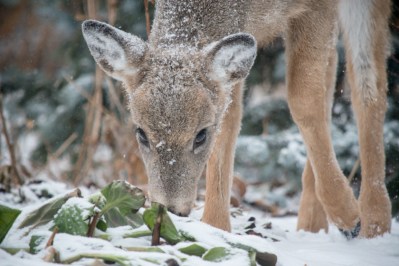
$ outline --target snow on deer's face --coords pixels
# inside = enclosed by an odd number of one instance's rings
[[[123,82],[129,101],[132,118],[137,128],[136,134],[149,180],[149,192],[151,200],[164,204],[173,212],[180,215],[188,215],[195,199],[198,179],[201,176],[211,152],[225,112],[231,100],[230,95],[232,87],[246,77],[253,63],[256,53],[256,45],[252,36],[245,34],[231,35],[202,49],[180,45],[164,47],[151,47],[139,38],[97,21],[85,21],[83,25],[83,33],[93,57],[106,73]]]
[[[197,61],[199,55],[183,49],[173,48],[175,49],[158,49],[148,52],[139,75],[133,84],[126,84],[127,88],[133,87],[130,94],[130,108],[133,120],[137,127],[136,133],[142,155],[149,178],[149,192],[151,200],[163,203],[172,211],[181,215],[187,215],[190,211],[196,195],[197,182],[203,171],[210,153],[218,124],[217,110],[212,92],[206,86],[201,76],[201,62]]]

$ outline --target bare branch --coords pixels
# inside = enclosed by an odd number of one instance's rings
[[[7,127],[6,122],[3,111],[3,96],[1,92],[0,94],[0,114],[2,125],[2,131],[5,137],[7,145],[11,159],[11,162],[14,175],[18,184],[21,185],[24,183],[24,179],[21,177],[17,168],[17,164],[16,159],[14,146],[9,136],[9,133]]]
[[[53,243],[55,236],[58,232],[58,227],[54,227],[53,231],[47,243],[46,244],[46,248],[47,248],[53,245]]]

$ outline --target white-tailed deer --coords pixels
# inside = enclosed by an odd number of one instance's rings
[[[104,23],[91,20],[83,22],[83,33],[93,57],[104,71],[124,84],[133,121],[137,128],[136,134],[149,178],[149,199],[165,204],[172,212],[181,215],[188,215],[196,197],[197,180],[206,168],[206,194],[203,221],[225,230],[230,230],[229,209],[235,142],[240,129],[243,83],[253,64],[258,46],[264,46],[280,34],[284,34],[286,46],[288,101],[293,118],[301,132],[307,148],[308,160],[303,173],[303,192],[299,209],[298,229],[315,232],[328,229],[328,220],[343,230],[352,230],[361,221],[361,236],[372,237],[391,231],[391,207],[385,186],[385,164],[383,138],[383,125],[386,106],[386,93],[387,83],[385,62],[389,46],[388,18],[390,14],[390,0],[230,0],[157,0],[155,17],[151,34],[147,42]],[[343,29],[346,51],[348,77],[352,92],[352,100],[359,130],[362,183],[359,200],[356,200],[347,180],[340,169],[333,149],[329,128],[337,62],[336,45],[339,21]]]

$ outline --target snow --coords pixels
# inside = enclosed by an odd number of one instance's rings
[[[199,221],[202,214],[203,208],[199,207],[187,218],[169,214],[179,230],[184,231],[195,238],[199,244],[206,248],[218,246],[229,248],[231,244],[238,244],[250,246],[262,252],[267,252],[276,254],[278,258],[278,265],[284,266],[297,265],[324,265],[328,266],[349,265],[360,265],[364,266],[373,265],[399,265],[399,223],[396,219],[392,221],[392,233],[373,239],[356,239],[348,241],[334,226],[330,226],[329,233],[320,232],[316,234],[296,230],[297,217],[285,217],[281,218],[269,217],[259,211],[248,209],[241,210],[241,214],[232,217],[232,234],[212,227]],[[57,234],[54,240],[54,248],[61,251],[61,261],[68,260],[83,252],[89,254],[106,254],[119,255],[127,258],[132,265],[152,265],[142,259],[148,258],[158,261],[164,261],[170,258],[186,258],[180,265],[227,265],[231,266],[250,265],[246,251],[234,249],[229,255],[227,260],[218,263],[214,262],[205,262],[198,257],[185,255],[177,250],[189,244],[184,241],[174,246],[158,246],[166,253],[148,252],[139,252],[127,251],[127,247],[150,247],[150,237],[130,238],[123,239],[123,236],[132,232],[146,230],[145,226],[135,229],[126,226],[108,229],[107,233],[113,238],[109,241],[97,238],[91,238],[61,234]],[[20,252],[13,256],[0,249],[0,257],[1,265],[27,265],[34,262],[38,266],[51,264],[38,260],[38,255],[31,255],[25,252]],[[255,231],[261,233],[264,237],[244,234],[248,225],[250,216],[255,218]],[[35,232],[41,231],[49,236],[51,232],[39,227]],[[261,225],[271,223],[271,229],[266,229]],[[24,207],[24,213],[33,207]],[[14,235],[12,242],[19,241]],[[77,198],[71,201],[79,201]]]

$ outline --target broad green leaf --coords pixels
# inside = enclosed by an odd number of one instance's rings
[[[179,249],[179,251],[188,255],[192,255],[200,257],[207,251],[207,249],[203,247],[196,243],[190,245]]]
[[[188,232],[183,230],[179,230],[179,232],[182,237],[185,241],[196,242],[197,240]]]
[[[47,223],[51,221],[64,203],[69,199],[73,197],[81,197],[81,193],[79,189],[76,188],[71,192],[65,194],[65,195],[53,198],[46,201],[37,209],[33,211],[26,215],[25,219],[19,224],[18,229],[26,227],[31,226],[31,230],[36,227]]]
[[[58,228],[60,233],[68,233],[73,235],[77,235],[86,236],[88,229],[88,220],[93,214],[94,205],[90,203],[85,199],[81,198],[74,198],[67,201],[61,208],[57,214],[54,219],[54,223]]]
[[[0,243],[1,243],[7,234],[9,230],[13,224],[15,220],[19,215],[21,212],[20,210],[7,207],[3,205],[0,205]]]
[[[229,249],[227,249],[223,247],[215,247],[210,249],[202,256],[203,260],[217,262],[219,262],[223,260],[230,254],[228,250]]]
[[[108,210],[108,211],[104,213],[104,217],[106,222],[109,227],[116,227],[120,226],[129,225],[133,227],[133,228],[137,228],[143,224],[143,220],[141,214],[132,212],[128,214],[124,215],[121,214],[117,208],[113,208]]]
[[[167,213],[166,208],[162,207],[161,215],[162,219],[160,230],[160,236],[166,240],[169,244],[175,244],[183,240],[183,238],[177,230],[172,221]],[[153,202],[150,208],[146,209],[143,214],[144,223],[146,224],[151,231],[153,231],[157,216],[160,209],[161,204]]]
[[[42,235],[33,235],[30,240],[29,245],[29,252],[32,254],[36,254],[44,247],[42,247],[45,241],[46,241],[46,237]]]
[[[136,212],[143,206],[145,202],[145,198],[144,194],[142,190],[132,185],[125,181],[120,180],[114,181],[101,190],[101,192],[106,199],[106,203],[102,210],[102,214],[113,208],[117,208],[122,215],[128,214],[132,212]]]

